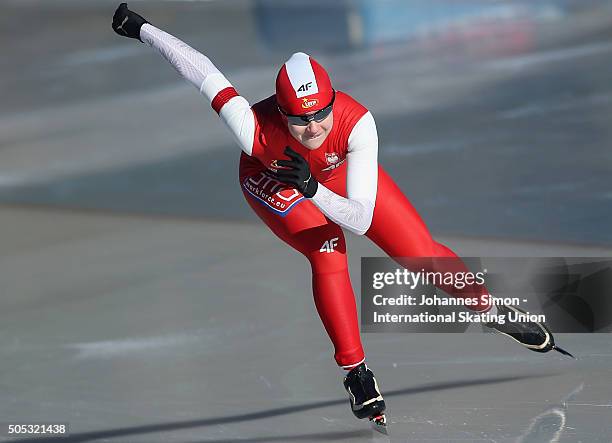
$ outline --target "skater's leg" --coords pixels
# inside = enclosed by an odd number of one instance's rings
[[[444,272],[468,272],[467,268],[451,249],[433,240],[425,225],[414,208],[396,185],[383,169],[379,167],[379,185],[373,221],[370,230],[365,234],[390,256],[395,258],[400,264],[406,267],[414,266],[415,260],[407,262],[400,257],[441,257],[447,259],[415,261],[419,264],[417,271],[421,269]],[[522,312],[519,308],[510,306],[494,306],[487,297],[485,302],[465,307],[480,312],[489,312],[494,319],[496,313],[506,318],[506,321],[493,320],[486,325],[510,337],[532,351],[547,352],[554,349],[567,355],[572,355],[556,346],[551,331],[542,323],[527,321],[507,321],[509,311]],[[458,290],[452,286],[438,285],[439,288],[456,297],[477,297],[483,294],[488,294],[488,290],[482,285],[463,290]]]
[[[350,369],[362,362],[365,358],[360,339],[355,298],[348,270],[345,239],[340,227],[330,221],[327,225],[311,229],[295,235],[290,244],[305,255],[311,264],[313,296],[317,310],[327,332],[335,346],[335,359],[338,365],[346,369]]]
[[[314,302],[324,326],[335,348],[335,359],[338,364],[346,369],[350,369],[362,362],[365,358],[360,338],[355,299],[348,271],[345,239],[340,227],[324,217],[318,209],[306,198],[294,204],[288,212],[279,211],[255,196],[263,195],[254,183],[264,186],[280,193],[280,200],[285,201],[290,199],[293,191],[278,191],[274,183],[257,176],[249,183],[250,188],[245,188],[243,176],[243,192],[248,203],[254,211],[278,237],[305,256],[311,264]],[[267,195],[276,196],[268,189]]]
[[[387,173],[380,166],[379,173],[377,199],[372,224],[366,235],[387,253],[405,267],[411,268],[418,267],[412,271],[423,269],[427,271],[450,272],[469,272],[465,265],[451,249],[433,239],[428,229],[416,210]],[[456,297],[468,297],[473,298],[489,293],[483,285],[473,285],[460,290],[450,285],[438,285],[439,288]],[[489,310],[490,306],[488,302],[481,301],[476,305],[470,305],[465,307],[481,312]],[[439,257],[443,260],[414,260],[418,257]],[[403,261],[402,257],[408,257],[413,259]]]
[[[348,272],[345,238],[339,226],[329,220],[308,200],[296,200],[290,191],[278,191],[276,184],[264,172],[252,174],[253,180],[247,183],[250,175],[241,173],[241,180],[244,195],[248,203],[254,211],[278,237],[303,254],[311,263],[314,301],[325,328],[334,345],[336,362],[347,371],[344,384],[348,392],[353,413],[359,417],[370,417],[379,427],[385,424],[384,410],[385,404],[373,374],[364,364],[365,358],[360,339],[354,295]]]

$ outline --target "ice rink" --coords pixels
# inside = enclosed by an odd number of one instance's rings
[[[533,353],[497,334],[363,334],[365,350],[387,402],[390,436],[383,436],[352,416],[330,343],[313,306],[308,262],[281,242],[249,212],[236,179],[239,151],[206,102],[149,48],[114,35],[109,25],[117,1],[15,1],[0,5],[0,46],[4,55],[0,80],[0,387],[0,423],[69,423],[70,436],[62,439],[0,436],[0,441],[125,442],[383,442],[612,443],[612,342],[608,334],[559,334],[556,341],[578,358]],[[329,68],[336,85],[367,105],[376,117],[380,140],[380,162],[399,183],[438,239],[463,256],[612,257],[612,124],[612,11],[600,5],[536,24],[532,45],[520,53],[449,55],[448,51],[406,44],[314,54]],[[254,20],[252,2],[132,2],[130,7],[209,55],[252,103],[272,93],[275,71],[290,53],[263,45]],[[367,238],[350,235],[348,241],[352,280],[358,286],[360,257],[383,255]]]

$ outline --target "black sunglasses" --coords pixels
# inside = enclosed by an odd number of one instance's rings
[[[281,113],[286,116],[290,124],[300,126],[307,126],[310,122],[314,121],[319,123],[328,117],[332,110],[335,99],[335,90],[333,90],[333,96],[331,102],[324,108],[312,114],[306,115],[294,115],[288,114],[279,107],[278,108]]]

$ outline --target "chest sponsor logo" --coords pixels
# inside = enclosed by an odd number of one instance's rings
[[[307,109],[311,108],[319,103],[318,99],[314,99],[302,98],[303,102],[302,102],[301,106],[303,109]]]
[[[245,190],[268,209],[283,217],[286,216],[294,206],[305,199],[300,192],[277,180],[269,175],[265,170],[255,175],[248,177],[244,180],[242,185]]]

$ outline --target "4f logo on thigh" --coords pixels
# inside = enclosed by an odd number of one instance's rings
[[[321,248],[320,247],[320,252],[324,252],[329,253],[335,252],[335,248],[338,244],[339,239],[340,238],[336,237],[329,240],[325,241]]]

